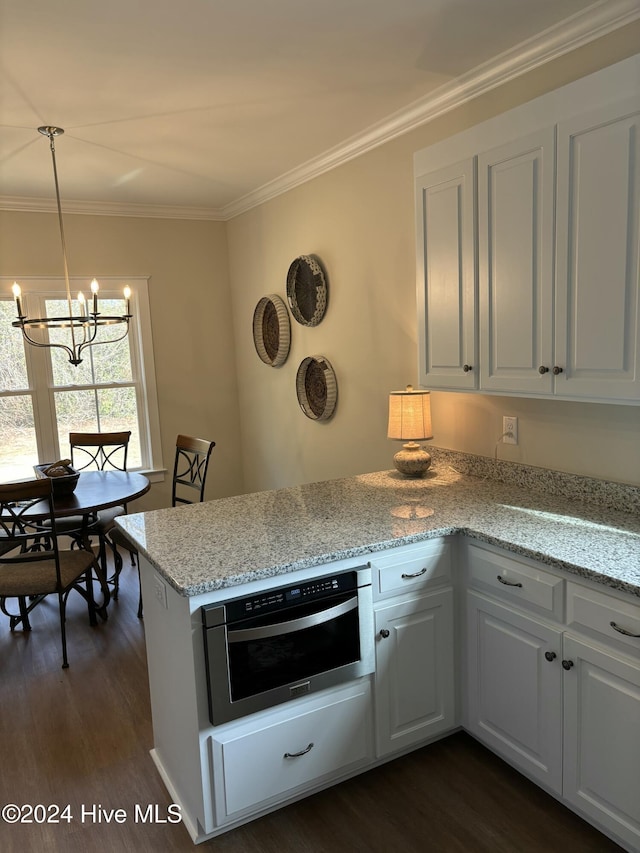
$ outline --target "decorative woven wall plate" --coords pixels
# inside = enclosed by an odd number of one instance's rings
[[[289,353],[291,337],[290,323],[287,308],[284,302],[279,296],[274,294],[261,298],[255,309],[253,319],[253,337],[256,350],[258,355],[262,361],[274,367],[282,365],[286,360]]]
[[[305,357],[298,368],[296,380],[296,389],[298,400],[303,412],[308,418],[316,420],[327,420],[334,414],[337,398],[337,380],[331,364],[322,356]]]
[[[299,323],[306,326],[315,326],[319,324],[325,314],[327,306],[327,287],[324,272],[318,261],[311,256],[304,255],[295,259],[290,266],[287,275],[287,297],[292,314]]]

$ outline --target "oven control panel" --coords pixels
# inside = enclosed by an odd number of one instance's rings
[[[293,602],[300,601],[310,597],[315,597],[325,593],[338,592],[342,591],[337,577],[320,580],[288,589],[284,594],[286,601]]]
[[[357,589],[357,577],[356,572],[346,572],[338,575],[319,578],[294,585],[270,590],[251,596],[226,602],[225,607],[227,623],[276,611],[343,593],[347,593]]]
[[[340,583],[341,578],[333,577],[310,582],[292,587],[273,591],[257,597],[244,599],[242,603],[242,610],[244,615],[253,615],[266,609],[305,601],[344,591]]]

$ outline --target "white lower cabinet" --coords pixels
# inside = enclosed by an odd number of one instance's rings
[[[569,668],[564,674],[564,749],[565,761],[563,794],[567,801],[596,822],[617,835],[632,850],[640,850],[640,663],[601,646],[567,635],[564,639],[563,661]]]
[[[531,561],[527,563],[486,547],[467,544],[466,556],[467,584],[480,588],[466,590],[465,693],[465,727],[487,746],[550,791],[629,851],[640,851],[640,606],[629,596],[623,598],[600,591],[592,585],[564,581],[558,574],[552,596],[537,594],[536,589],[549,590],[549,572]],[[503,589],[487,589],[494,575],[511,584]]]
[[[468,708],[469,730],[493,749],[531,777],[560,794],[562,787],[562,670],[560,666],[562,631],[470,591],[467,598],[468,610],[467,655],[468,669]]]
[[[640,852],[640,600],[470,538],[461,543],[445,537],[371,554],[377,670],[371,675],[216,727],[209,724],[199,614],[191,615],[187,600],[168,589],[169,608],[151,608],[145,619],[147,646],[155,651],[148,661],[154,728],[154,760],[196,844],[443,736],[457,728],[459,706],[463,728],[628,850]],[[143,584],[150,588],[154,575],[151,566],[142,561]],[[180,665],[176,649],[194,661],[192,666]]]
[[[454,669],[454,626],[453,589],[449,587],[421,596],[378,606],[375,611],[376,647],[375,698],[377,755],[382,756],[402,750],[453,728],[455,724]]]
[[[331,690],[319,697],[216,729],[210,740],[211,757],[214,774],[216,821],[218,825],[283,802],[308,788],[318,788],[342,777],[360,766],[373,761],[370,682],[364,677],[357,684]]]

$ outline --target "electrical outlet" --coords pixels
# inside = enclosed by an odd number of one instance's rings
[[[513,416],[503,416],[503,434],[502,441],[507,444],[518,445],[518,418]]]
[[[160,578],[156,577],[154,579],[154,590],[155,596],[163,608],[168,609],[167,595],[167,591],[166,586]]]

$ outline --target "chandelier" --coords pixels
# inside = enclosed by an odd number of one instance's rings
[[[128,286],[124,288],[125,314],[108,316],[100,313],[98,296],[99,286],[95,278],[91,283],[91,300],[90,305],[81,291],[77,296],[78,308],[74,315],[70,286],[66,248],[57,172],[54,139],[64,133],[64,129],[53,126],[42,126],[37,130],[49,139],[53,168],[59,226],[61,240],[68,312],[67,316],[59,317],[32,318],[23,312],[23,303],[21,289],[18,283],[14,282],[12,290],[15,298],[18,318],[11,326],[21,329],[24,338],[28,343],[36,347],[60,348],[66,352],[70,363],[76,366],[82,362],[82,353],[86,348],[100,344],[114,343],[126,337],[131,317],[130,308],[131,291]],[[32,335],[32,330],[51,330],[53,329],[68,329],[69,335],[66,343],[52,341],[47,333],[40,338]],[[99,339],[99,327],[122,324],[125,328],[120,336],[103,340]]]

